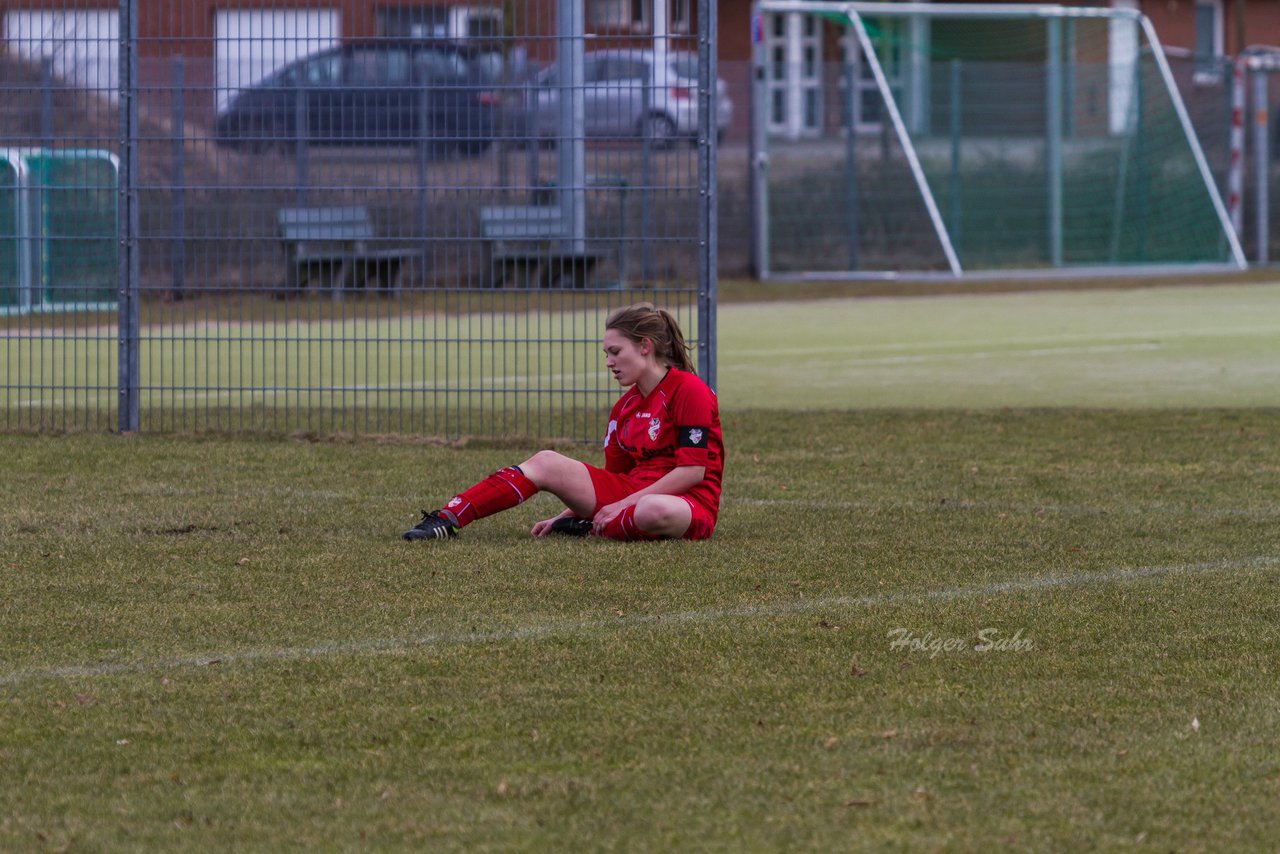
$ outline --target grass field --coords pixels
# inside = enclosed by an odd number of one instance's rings
[[[727,408],[1137,407],[1264,406],[1280,404],[1280,287],[1266,284],[1220,284],[1212,286],[887,298],[728,303],[720,307],[718,390]],[[592,399],[605,409],[614,396],[594,341],[601,314],[587,296],[573,296],[564,307],[535,296],[533,312],[519,312],[511,295],[481,294],[459,313],[417,309],[400,313],[392,301],[253,303],[230,310],[227,302],[159,308],[146,324],[141,350],[143,430],[335,430],[372,433],[596,435],[596,422],[562,424],[544,416]],[[9,428],[45,423],[60,428],[59,411],[72,406],[98,414],[96,421],[114,427],[117,340],[114,327],[100,325],[55,333],[48,328],[58,317],[13,318],[0,341],[0,376],[25,378],[0,393]]]
[[[435,445],[411,440],[267,441],[221,437],[0,436],[0,560],[0,849],[362,849],[919,850],[1148,848],[1184,851],[1265,850],[1274,846],[1280,779],[1276,399],[1275,288],[1249,287],[1209,294],[1193,288],[1118,293],[848,301],[722,308],[721,380],[730,463],[720,527],[713,542],[638,545],[528,539],[527,526],[556,507],[548,497],[467,529],[460,542],[409,546],[396,538],[416,511],[529,450],[524,444]]]

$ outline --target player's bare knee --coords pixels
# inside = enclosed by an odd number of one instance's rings
[[[683,517],[680,505],[654,497],[646,496],[637,501],[634,518],[636,525],[642,530],[650,533],[672,535],[678,527],[682,529],[682,521],[687,527],[687,521]]]
[[[565,465],[570,459],[555,451],[547,449],[537,452],[520,466],[523,473],[541,489],[553,490],[562,482]]]

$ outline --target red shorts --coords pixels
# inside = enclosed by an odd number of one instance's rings
[[[632,477],[628,474],[611,472],[599,467],[584,463],[588,469],[595,492],[596,502],[593,514],[597,513],[604,507],[623,499],[653,482]],[[687,502],[691,510],[691,520],[689,526],[680,539],[699,540],[709,539],[714,531],[717,519],[716,513],[695,500],[683,495],[678,497]]]

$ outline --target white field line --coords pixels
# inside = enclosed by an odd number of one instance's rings
[[[173,658],[97,664],[22,668],[0,672],[0,685],[16,685],[46,679],[93,679],[200,667],[322,659],[337,656],[401,655],[423,649],[533,641],[641,628],[659,630],[734,620],[780,617],[843,609],[859,610],[920,602],[960,600],[1127,583],[1178,575],[1194,575],[1245,570],[1280,568],[1279,555],[1261,555],[1247,558],[1191,564],[1110,569],[1076,574],[1036,576],[991,584],[861,596],[831,596],[759,605],[748,605],[604,619],[564,621],[490,632],[449,632],[402,637],[320,643],[303,646],[252,648]]]
[[[854,501],[774,498],[733,498],[728,500],[741,506],[785,508],[803,510],[837,510],[872,509],[940,512],[977,511],[1091,516],[1164,514],[1201,518],[1273,518],[1280,514],[1280,509],[1270,505],[1255,508],[1241,507],[1149,505],[1123,506],[1107,506],[987,502],[949,498],[945,501],[908,501],[888,505],[878,501]]]
[[[1078,354],[1096,354],[1159,350],[1164,346],[1155,342],[1124,345],[1091,345],[1028,349],[993,350],[870,357],[839,357],[842,348],[815,348],[803,351],[811,355],[828,355],[842,366],[899,365],[945,361],[979,361],[1015,357],[1047,357]],[[414,394],[431,389],[437,381],[420,381],[346,385],[339,383],[332,389],[319,387],[302,389],[285,386],[263,389],[249,387],[232,389],[211,388],[173,391],[143,387],[141,391],[147,398],[167,402],[254,400],[270,400],[283,396],[323,394]],[[515,393],[529,391],[519,385],[537,381],[543,386],[560,381],[599,378],[600,371],[571,372],[539,376],[526,374],[495,377],[479,377],[469,381],[468,391],[454,391],[447,388],[433,389],[430,393],[453,394]],[[79,398],[56,397],[44,399],[23,399],[15,404],[16,408],[35,409],[81,402]],[[771,357],[782,353],[798,355],[801,350],[769,350],[751,355]],[[724,366],[729,370],[758,370],[757,366],[745,364]],[[940,345],[920,344],[921,349]],[[109,396],[109,390],[98,393]],[[293,382],[306,384],[302,379]]]
[[[1131,342],[1135,340],[1150,345],[1181,338],[1219,337],[1232,337],[1244,335],[1270,335],[1280,333],[1280,325],[1272,324],[1262,326],[1179,329],[1130,330],[1113,332],[1065,333],[1005,338],[989,336],[971,339],[945,339],[930,341],[906,341],[871,344],[851,342],[809,347],[775,348],[766,346],[749,350],[721,349],[718,354],[722,357],[776,356],[831,355],[850,353],[964,349],[970,347],[990,348],[994,344],[1009,346],[1011,352],[1018,352],[1017,347],[1037,348],[1056,343],[1069,347],[1087,347],[1100,342]]]
[[[333,388],[298,388],[286,386],[264,389],[248,387],[243,388],[172,391],[144,386],[141,390],[144,396],[166,403],[178,401],[237,400],[245,399],[268,400],[283,396],[386,394],[501,394],[530,392],[530,388],[518,386],[511,387],[502,383],[529,383],[538,380],[540,389],[554,382],[600,379],[603,371],[587,371],[576,373],[561,373],[538,376],[526,374],[496,377],[481,377],[469,382],[466,390],[457,390],[439,386],[437,381],[392,382],[373,384],[344,385],[340,383]],[[54,397],[18,400],[13,406],[28,409],[83,403],[81,398]],[[109,398],[113,393],[107,390],[94,392]],[[575,393],[556,390],[552,390],[556,393]],[[293,381],[305,385],[305,380]],[[50,390],[62,390],[52,386]]]
[[[1156,343],[1142,344],[1069,346],[1045,348],[969,351],[904,355],[859,357],[855,356],[844,357],[833,351],[825,354],[829,357],[819,362],[848,366],[859,365],[899,365],[922,363],[975,361],[1017,357],[1048,357],[1068,355],[1087,355],[1159,350],[1164,349],[1164,345]],[[742,370],[757,371],[758,365],[744,363],[732,367]],[[777,355],[777,351],[762,351],[762,355],[770,357]],[[810,355],[820,355],[816,352]]]

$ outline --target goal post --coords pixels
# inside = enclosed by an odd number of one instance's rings
[[[756,0],[753,24],[752,171],[754,267],[760,278],[1035,275],[1245,267],[1244,254],[1151,22],[1133,10],[1056,6]]]

